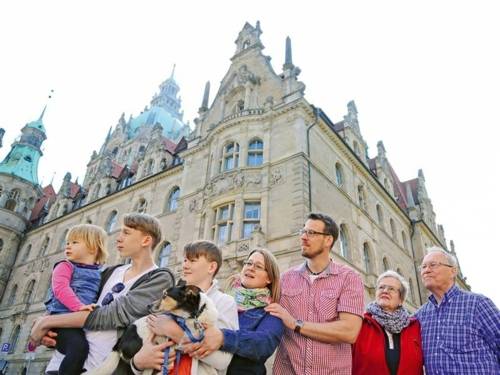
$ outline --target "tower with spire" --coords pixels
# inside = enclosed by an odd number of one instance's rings
[[[32,209],[42,193],[38,180],[38,162],[42,155],[41,146],[46,138],[46,134],[43,119],[46,110],[46,106],[37,120],[28,123],[22,128],[20,137],[13,143],[9,152],[0,165],[0,238],[4,246],[0,254],[0,299],[3,294],[10,272],[11,267],[14,263],[18,246],[26,230],[29,226]]]

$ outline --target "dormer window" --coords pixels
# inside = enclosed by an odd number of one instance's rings
[[[250,45],[250,41],[248,40],[247,40],[243,43],[242,47],[242,51],[243,50],[247,49]]]

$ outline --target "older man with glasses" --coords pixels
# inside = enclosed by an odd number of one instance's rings
[[[490,299],[484,296],[462,290],[454,283],[458,270],[456,258],[451,254],[438,247],[428,248],[428,253],[424,258],[420,267],[421,277],[424,285],[431,293],[428,302],[417,311],[416,316],[420,322],[426,375],[443,374],[500,374],[500,314],[498,309]]]

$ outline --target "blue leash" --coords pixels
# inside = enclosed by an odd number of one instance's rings
[[[201,342],[204,338],[204,332],[202,329],[200,336],[197,338],[193,335],[186,323],[186,319],[173,314],[168,312],[163,315],[167,315],[177,323],[188,337],[192,343],[196,343]],[[168,362],[170,347],[167,347],[164,352],[164,355],[162,369],[162,375],[168,375]],[[179,365],[182,353],[179,349],[176,352],[175,364],[174,362],[175,375],[178,375]]]

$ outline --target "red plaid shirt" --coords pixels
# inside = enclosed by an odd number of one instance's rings
[[[306,268],[305,263],[287,271],[281,276],[281,295],[280,304],[295,318],[306,322],[323,323],[338,320],[338,312],[346,312],[362,317],[364,309],[364,287],[360,276],[349,267],[337,264],[332,261],[328,269],[311,282],[310,275]],[[284,335],[278,349],[273,368],[273,374],[278,375],[334,375],[350,375],[352,366],[351,345],[347,343],[324,343],[296,333],[292,330],[285,329]]]

